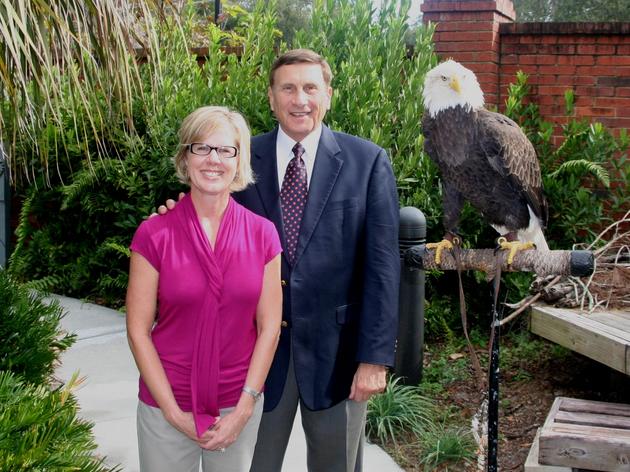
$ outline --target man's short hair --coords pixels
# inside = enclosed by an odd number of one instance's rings
[[[188,144],[202,140],[209,134],[226,130],[232,131],[236,139],[237,155],[238,162],[236,176],[229,189],[233,192],[242,190],[255,181],[250,162],[250,146],[251,134],[246,121],[241,114],[226,107],[214,106],[206,106],[197,109],[185,118],[179,130],[180,141],[177,153],[174,157],[174,162],[177,175],[182,183],[190,184],[190,177],[188,173]],[[232,144],[230,143],[217,143],[221,144]]]
[[[312,50],[306,49],[295,49],[286,52],[277,58],[272,65],[269,75],[269,86],[273,88],[275,71],[282,66],[296,64],[319,64],[321,67],[324,80],[326,85],[330,86],[333,77],[331,69],[327,61],[321,56]]]

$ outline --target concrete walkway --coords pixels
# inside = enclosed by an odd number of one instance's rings
[[[57,297],[68,314],[61,323],[65,331],[78,333],[78,340],[62,357],[62,363],[55,373],[65,383],[76,370],[87,379],[75,393],[81,407],[81,416],[95,423],[93,430],[98,446],[98,453],[107,457],[107,463],[113,466],[120,464],[125,472],[138,472],[138,462],[135,417],[137,403],[138,373],[127,344],[124,315],[114,310],[64,297]],[[300,422],[298,417],[291,436],[282,472],[306,472],[306,447]],[[364,472],[398,472],[403,470],[377,445],[368,444],[365,449]]]

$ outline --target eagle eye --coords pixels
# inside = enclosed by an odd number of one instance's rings
[[[443,75],[441,76],[441,80],[445,82],[448,81],[448,77]]]

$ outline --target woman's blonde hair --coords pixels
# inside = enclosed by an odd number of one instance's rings
[[[197,109],[186,117],[183,121],[179,131],[179,148],[174,158],[174,162],[177,175],[182,183],[189,184],[190,180],[187,163],[188,157],[188,150],[187,145],[201,140],[209,134],[219,130],[232,130],[236,140],[235,146],[239,149],[237,156],[238,162],[236,176],[229,188],[232,193],[245,189],[249,184],[254,183],[254,177],[250,162],[250,148],[251,134],[246,121],[241,114],[226,107],[214,106],[206,106]],[[228,144],[226,143],[212,143],[216,144]]]

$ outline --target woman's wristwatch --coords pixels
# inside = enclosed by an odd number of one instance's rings
[[[242,391],[252,396],[256,402],[260,398],[261,394],[262,393],[250,387],[246,386],[245,385],[242,389]]]

